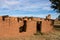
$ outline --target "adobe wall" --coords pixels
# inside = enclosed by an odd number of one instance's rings
[[[1,16],[0,18],[0,35],[1,37],[6,36],[18,36],[19,34],[19,27],[23,25],[23,21],[18,20],[20,21],[18,22],[16,17],[5,17],[3,22],[3,18]]]
[[[28,34],[32,34],[36,33],[36,21],[27,21],[27,30]]]
[[[18,36],[25,36],[32,35],[36,33],[37,21],[42,21],[41,32],[44,33],[51,31],[52,29],[53,28],[51,24],[53,22],[50,20],[48,20],[37,18],[30,19],[26,18],[20,18],[22,19],[15,17],[5,17],[3,21],[3,17],[1,16],[0,16],[0,37],[4,37],[9,36],[7,37]],[[26,32],[22,32],[18,31],[21,29],[18,29],[24,25],[24,20],[26,20]]]
[[[42,20],[42,25],[41,32],[44,33],[49,33],[49,32],[53,31],[53,29],[52,20]]]

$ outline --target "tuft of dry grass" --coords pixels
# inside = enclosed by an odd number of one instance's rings
[[[4,37],[0,38],[0,40],[60,40],[60,31],[55,31],[48,34],[46,34],[40,35],[42,34],[37,35],[27,36],[23,37],[25,36],[21,37],[22,36],[16,37]]]

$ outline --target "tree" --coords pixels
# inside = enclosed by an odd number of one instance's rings
[[[60,14],[58,17],[59,21],[60,19]]]
[[[50,0],[51,4],[51,8],[53,8],[56,12],[60,14],[60,0]]]
[[[60,20],[60,0],[50,0],[51,4],[51,8],[53,8],[58,14],[59,12],[58,20]]]

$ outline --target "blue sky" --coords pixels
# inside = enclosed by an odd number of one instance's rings
[[[54,10],[50,8],[51,4],[49,0],[0,0],[0,15],[2,16],[3,15],[16,16],[30,16],[39,17],[43,17],[43,19],[46,15],[51,14],[53,19],[54,18],[55,18],[59,15],[54,11],[52,11]]]

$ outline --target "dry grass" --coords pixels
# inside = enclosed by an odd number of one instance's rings
[[[60,21],[54,21],[54,24],[60,24]]]
[[[5,38],[7,37],[0,38],[0,40],[60,40],[60,31],[54,31],[56,32],[52,32],[48,34],[39,35],[35,35],[23,37],[13,37],[7,38],[9,37]]]

